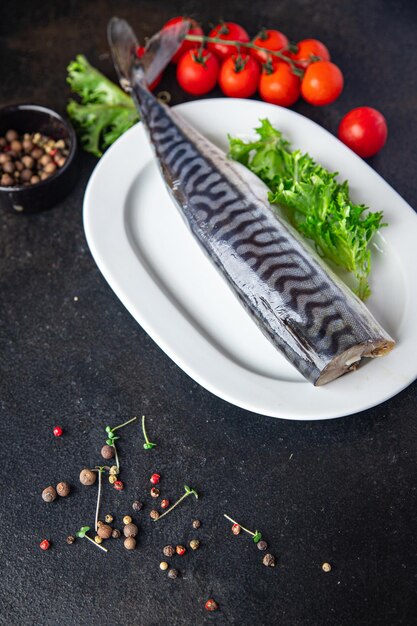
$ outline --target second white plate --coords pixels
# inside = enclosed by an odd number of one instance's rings
[[[211,99],[186,103],[176,108],[188,121],[220,147],[227,151],[227,134],[249,136],[261,118],[268,118],[292,143],[294,147],[310,153],[320,163],[349,181],[354,199],[384,213],[384,218],[389,224],[377,241],[373,253],[371,283],[373,294],[367,303],[371,311],[397,342],[395,349],[385,358],[376,359],[358,370],[323,387],[315,388],[300,375],[268,341],[250,318],[192,236],[169,195],[161,178],[143,127],[140,123],[128,131],[105,153],[92,174],[84,199],[84,223],[87,240],[94,258],[103,275],[128,310],[155,341],[185,372],[210,391],[237,406],[270,416],[302,420],[331,418],[354,413],[382,402],[399,392],[417,377],[417,291],[414,271],[417,266],[417,219],[413,210],[375,171],[328,132],[310,120],[290,110],[251,100]]]

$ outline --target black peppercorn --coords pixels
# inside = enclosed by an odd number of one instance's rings
[[[172,557],[175,553],[175,549],[172,545],[168,545],[163,548],[163,554],[168,557]]]
[[[178,576],[178,571],[175,569],[170,569],[168,572],[168,577],[172,579],[176,579]]]
[[[267,542],[263,540],[260,540],[257,544],[258,549],[262,551],[266,550],[268,546]]]
[[[140,511],[142,509],[143,505],[143,503],[138,500],[137,500],[132,503],[132,507],[134,511]]]
[[[192,525],[194,529],[198,529],[201,525],[201,524],[200,520],[194,520],[192,523]]]
[[[112,534],[112,538],[116,539],[121,537],[121,531],[117,529],[113,529]]]

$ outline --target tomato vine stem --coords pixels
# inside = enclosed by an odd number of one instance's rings
[[[257,45],[252,42],[246,42],[235,40],[226,40],[221,38],[187,34],[184,39],[190,41],[198,42],[203,44],[210,43],[218,43],[224,45],[228,45],[236,47],[239,49],[242,47],[248,48],[264,52],[272,56],[276,57],[289,64],[293,73],[298,76],[303,76],[303,71],[297,67],[293,60],[280,51],[271,50]]]

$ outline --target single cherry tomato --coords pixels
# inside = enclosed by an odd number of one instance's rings
[[[253,42],[256,45],[265,48],[266,52],[254,49],[250,49],[250,53],[259,63],[265,63],[268,59],[268,50],[275,51],[281,51],[289,45],[289,40],[283,33],[277,30],[272,30],[262,29],[257,37]],[[277,60],[277,57],[273,57],[273,60]]]
[[[336,100],[342,91],[344,82],[342,72],[336,65],[329,61],[319,61],[310,64],[307,68],[301,83],[301,93],[304,99],[311,104],[316,106],[329,104]]]
[[[180,16],[172,18],[163,26],[162,30],[168,27],[183,21],[186,20],[190,23],[190,28],[188,34],[192,35],[196,35],[203,36],[204,32],[198,23],[194,19],[188,18],[185,16]],[[180,47],[173,57],[171,62],[178,63],[182,55],[189,50],[193,49],[199,46],[199,42],[184,40]]]
[[[246,42],[250,42],[250,37],[244,28],[237,24],[232,22],[222,22],[209,32],[209,38],[219,38],[225,40]],[[220,60],[224,60],[233,54],[237,53],[236,46],[218,43],[208,43],[208,49],[215,53]]]
[[[262,99],[271,103],[286,107],[293,105],[298,99],[300,95],[300,79],[292,71],[288,63],[284,62],[279,62],[270,66],[267,64],[263,69],[259,83],[259,93]]]
[[[157,87],[160,82],[162,78],[162,74],[158,75],[151,85],[148,85],[148,88],[152,91]],[[137,58],[141,58],[145,53],[145,47],[143,46],[139,46],[136,51]]]
[[[358,107],[347,113],[341,120],[338,130],[338,138],[360,156],[364,158],[370,157],[376,154],[385,144],[388,133],[387,124],[383,115],[376,109],[369,107]]]
[[[290,56],[300,68],[305,68],[312,62],[312,58],[316,57],[323,61],[330,61],[330,54],[326,46],[318,40],[314,39],[307,39],[297,42],[297,52],[292,52]]]
[[[202,95],[207,93],[213,89],[216,84],[219,72],[219,63],[215,55],[204,49],[202,50],[189,50],[180,59],[177,66],[177,81],[184,91],[193,95]]]
[[[221,67],[219,77],[219,84],[221,89],[226,96],[238,98],[246,98],[252,96],[256,92],[258,85],[260,73],[260,69],[258,64],[250,55],[240,54],[234,54],[225,60]]]

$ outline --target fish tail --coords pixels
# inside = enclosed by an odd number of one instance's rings
[[[136,56],[139,43],[134,32],[127,21],[114,17],[109,21],[107,32],[109,44],[116,69],[118,73],[121,86],[129,92],[134,84],[139,84],[143,86],[150,85],[164,69],[175,54],[179,48],[190,27],[190,22],[186,20],[166,27],[154,35],[148,42],[145,48],[145,53],[140,59]]]

